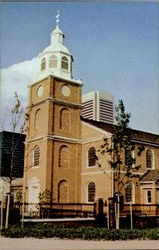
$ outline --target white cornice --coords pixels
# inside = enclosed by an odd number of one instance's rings
[[[159,148],[159,144],[157,143],[149,142],[145,141],[138,139],[140,140],[134,139],[131,140],[136,143],[141,144],[152,146],[157,147]]]
[[[103,136],[97,136],[99,137],[94,137],[93,139],[93,137],[88,139],[84,139],[82,140],[82,144],[85,144],[99,141],[103,140]]]
[[[81,144],[82,142],[82,140],[80,139],[66,137],[60,136],[51,135],[47,135],[45,136],[37,137],[37,138],[30,140],[26,141],[25,144],[27,144],[41,140],[52,139],[50,140],[61,141],[67,143],[67,142]]]
[[[82,142],[82,140],[80,139],[66,137],[54,135],[53,136],[49,135],[48,134],[47,138],[53,140],[61,141],[66,142],[77,143],[81,144]]]
[[[38,78],[38,79],[29,84],[29,87],[34,85],[44,80],[45,79],[47,79],[49,77],[53,77],[55,79],[60,80],[60,78],[63,82],[63,80],[68,82],[72,84],[78,85],[79,86],[83,86],[83,84],[81,80],[70,79],[62,77],[59,77],[50,73],[48,73],[48,74]]]
[[[82,105],[80,104],[78,104],[70,102],[65,101],[50,97],[48,97],[44,99],[36,102],[28,106],[27,108],[36,106],[47,101],[49,101],[60,104],[74,107],[81,108],[82,108]]]
[[[113,173],[118,173],[117,169],[116,171],[109,170],[105,170],[93,171],[95,172],[91,171],[91,167],[90,166],[90,171],[88,172],[82,172],[81,175],[85,175],[96,174],[105,174],[115,172]],[[143,175],[143,173],[139,172],[140,173],[136,173],[134,172],[133,174]],[[126,171],[120,171],[120,173],[126,173]],[[88,168],[87,169],[88,171]]]

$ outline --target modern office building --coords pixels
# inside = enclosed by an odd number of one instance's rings
[[[13,193],[15,189],[22,190],[23,179],[24,167],[24,147],[25,135],[23,134],[10,132],[8,131],[1,131],[0,134],[0,200],[2,200],[2,195],[4,200],[5,194],[11,191]],[[11,179],[11,190],[9,184]]]
[[[82,116],[85,118],[94,120],[108,123],[113,124],[114,122],[114,105],[113,96],[107,93],[105,93],[98,91],[93,91],[83,95],[82,100]]]

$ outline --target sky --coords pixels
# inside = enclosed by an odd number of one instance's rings
[[[73,75],[75,79],[82,79],[84,85],[83,90],[83,94],[93,90],[99,90],[113,95],[117,106],[119,98],[123,100],[127,111],[131,113],[131,120],[130,125],[132,128],[153,133],[159,134],[159,3],[155,2],[99,2],[45,2],[41,3],[29,2],[21,2],[1,3],[1,111],[1,124],[7,121],[8,113],[14,101],[14,91],[17,91],[24,107],[27,105],[28,95],[28,85],[35,80],[39,70],[38,55],[50,42],[50,33],[55,27],[55,17],[58,9],[60,12],[60,27],[65,35],[64,43],[69,49],[73,55],[74,59],[73,68]]]

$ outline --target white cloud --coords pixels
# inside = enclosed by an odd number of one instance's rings
[[[16,64],[10,66],[1,70],[1,75],[0,102],[1,109],[0,116],[0,128],[10,130],[11,116],[11,109],[15,103],[14,92],[16,91],[18,94],[22,104],[23,109],[27,105],[28,101],[28,86],[31,82],[35,80],[38,74],[39,70],[38,58],[36,57],[29,61],[26,61]]]
[[[33,58],[32,60],[28,61],[26,61],[16,64],[10,66],[1,70],[1,101],[2,107],[4,107],[9,104],[14,97],[14,92],[17,91],[21,100],[26,100],[28,96],[28,87],[29,83],[33,81],[36,77],[38,73],[38,58]]]

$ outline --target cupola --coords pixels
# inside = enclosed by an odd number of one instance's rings
[[[71,80],[72,78],[72,67],[73,57],[69,50],[68,49],[63,43],[64,39],[64,35],[60,28],[59,29],[60,14],[58,10],[56,17],[56,28],[52,31],[50,35],[51,37],[50,45],[44,49],[42,53],[39,54],[40,70],[39,78],[44,77],[50,74],[66,79]]]

